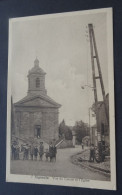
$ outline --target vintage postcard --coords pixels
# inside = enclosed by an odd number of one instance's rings
[[[14,182],[71,186],[116,190],[115,136],[114,92],[113,43],[113,31],[112,8],[107,8],[93,10],[43,15],[9,19],[9,45],[8,68],[8,83],[7,106],[7,151],[6,182]]]

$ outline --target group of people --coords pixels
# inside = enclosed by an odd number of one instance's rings
[[[55,161],[56,161],[56,159],[57,149],[55,145],[51,142],[49,146],[49,149],[46,149],[45,151],[44,147],[43,142],[39,142],[41,143],[38,145],[33,143],[29,144],[28,143],[24,144],[22,144],[20,148],[19,143],[15,142],[13,142],[11,146],[12,160],[19,160],[20,158],[20,152],[23,156],[22,159],[25,160],[37,160],[39,155],[39,158],[42,162],[44,154],[47,162],[49,158],[50,160],[50,162]]]
[[[29,150],[30,148],[30,154],[31,160],[37,160],[38,155],[38,153],[41,161],[44,154],[44,149],[43,142],[40,142],[39,148],[38,146],[33,144],[34,143],[31,144]],[[28,160],[27,158],[26,160]]]

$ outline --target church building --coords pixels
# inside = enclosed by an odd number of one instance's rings
[[[30,70],[29,71],[27,76],[28,78],[28,89],[27,96],[26,96],[22,99],[14,104],[14,128],[15,136],[22,138],[26,137],[27,138],[39,138],[48,142],[53,139],[58,139],[58,119],[59,109],[61,105],[57,103],[47,95],[47,91],[45,88],[45,77],[46,73],[39,67],[39,60],[36,58],[34,62],[34,67]]]

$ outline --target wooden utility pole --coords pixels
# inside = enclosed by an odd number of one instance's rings
[[[109,125],[109,121],[108,110],[106,104],[106,99],[104,85],[102,75],[100,64],[97,48],[96,43],[94,31],[93,26],[93,24],[88,24],[89,30],[90,45],[91,55],[92,68],[93,82],[95,103],[97,107],[98,102],[97,91],[96,84],[96,80],[99,79],[100,81],[101,88],[102,92],[103,100],[105,111],[107,122]],[[98,75],[96,77],[95,72],[95,61],[96,59],[96,63],[98,71]]]
[[[104,108],[105,110],[106,120],[109,127],[109,118],[108,111],[106,103],[106,99],[104,85],[102,75],[100,64],[97,48],[96,43],[94,31],[93,26],[93,24],[88,24],[89,32],[90,44],[91,58],[92,70],[93,86],[94,94],[95,104],[96,118],[98,141],[99,159],[102,159],[102,153],[101,132],[99,124],[99,119],[98,106],[98,102],[97,89],[96,80],[99,79],[101,87],[102,94],[103,98]],[[98,71],[98,75],[96,75],[95,69],[96,67]]]

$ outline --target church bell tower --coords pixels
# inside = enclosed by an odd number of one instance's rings
[[[45,77],[46,73],[39,67],[39,60],[36,58],[34,62],[34,67],[30,70],[29,70],[28,74],[27,78],[28,76],[28,95],[46,95],[47,93],[46,89],[45,88]]]

